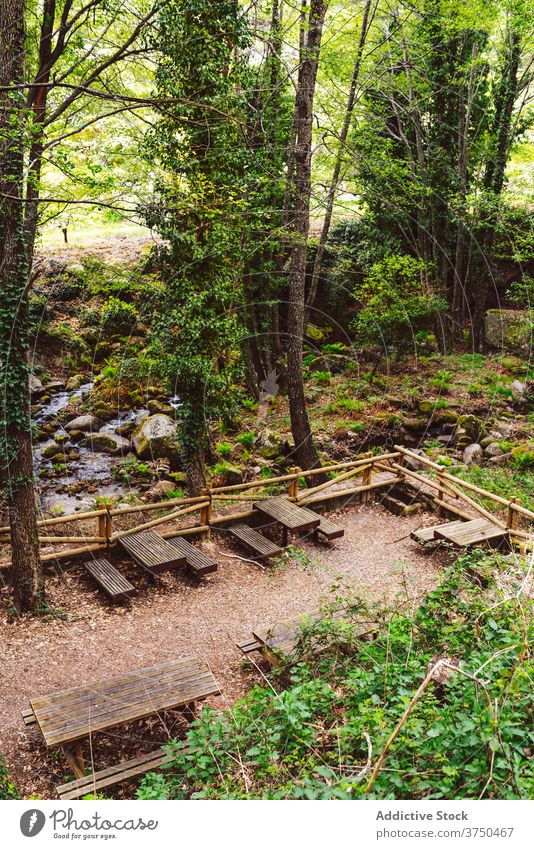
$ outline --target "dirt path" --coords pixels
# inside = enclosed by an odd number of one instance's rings
[[[109,605],[78,568],[48,581],[48,597],[53,609],[61,608],[64,618],[34,618],[0,623],[0,750],[22,794],[55,798],[54,787],[69,775],[59,752],[46,752],[36,728],[25,728],[19,713],[30,697],[103,678],[195,652],[204,657],[222,684],[223,696],[212,700],[214,706],[228,706],[250,688],[255,676],[245,668],[235,642],[248,636],[254,625],[266,625],[313,609],[340,575],[361,594],[374,599],[406,602],[406,590],[418,598],[437,583],[442,566],[437,558],[421,550],[408,537],[412,529],[435,522],[435,517],[420,515],[401,519],[377,506],[364,506],[333,514],[345,528],[345,537],[330,545],[296,542],[302,552],[278,568],[268,571],[233,557],[238,551],[223,540],[217,544],[220,569],[200,585],[188,580],[183,573],[165,576],[161,587],[144,587],[129,607]],[[171,730],[162,719],[134,724],[117,736],[112,735],[94,748],[94,762],[100,767],[142,750],[141,742],[164,742]],[[138,575],[127,561],[119,561],[127,574]]]

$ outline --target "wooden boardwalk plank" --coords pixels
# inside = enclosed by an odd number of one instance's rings
[[[431,542],[439,543],[439,539],[436,539],[435,532],[440,529],[464,524],[464,520],[460,520],[448,523],[442,523],[439,525],[420,528],[410,533],[410,538],[422,544],[425,544]]]
[[[257,640],[253,638],[249,638],[249,639],[239,642],[236,644],[239,650],[244,654],[248,654],[257,651],[261,650],[261,644]]]
[[[81,778],[69,782],[57,787],[57,791],[60,798],[65,800],[76,799],[114,785],[147,773],[160,767],[169,759],[169,755],[161,749],[157,750],[104,769]]]
[[[187,566],[199,577],[217,570],[217,563],[196,547],[182,537],[172,537],[166,541],[175,547],[186,559]]]
[[[186,564],[186,557],[175,546],[152,531],[148,530],[126,536],[119,539],[120,544],[133,559],[140,565],[145,568],[151,573],[161,571],[168,568],[182,566]]]
[[[105,559],[94,559],[83,564],[85,569],[88,573],[99,585],[113,601],[129,597],[136,593],[135,587],[128,581],[124,575]]]
[[[243,523],[237,523],[227,528],[232,536],[252,550],[257,557],[271,557],[280,554],[283,548],[273,542],[264,536],[257,530]]]

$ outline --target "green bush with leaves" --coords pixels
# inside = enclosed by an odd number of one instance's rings
[[[12,800],[19,799],[20,797],[16,787],[12,780],[10,775],[6,768],[1,755],[0,756],[0,800]]]
[[[108,300],[102,307],[101,318],[103,327],[113,332],[122,333],[131,333],[137,320],[137,313],[136,309],[133,305],[112,296]]]
[[[429,330],[439,312],[447,309],[447,302],[435,293],[428,279],[429,271],[424,262],[406,255],[391,255],[374,264],[365,277],[362,285],[353,293],[361,308],[354,322],[354,327],[358,341],[362,344],[370,344],[374,347],[393,348],[403,353],[414,343],[415,335],[422,330]]]
[[[457,559],[437,589],[429,593],[414,616],[400,610],[389,612],[368,608],[356,597],[339,597],[339,588],[334,588],[332,602],[324,605],[320,622],[304,620],[290,662],[273,675],[269,687],[256,687],[227,711],[216,712],[206,707],[189,729],[185,746],[176,740],[167,747],[173,758],[161,776],[147,776],[138,792],[139,798],[288,799],[398,799],[528,799],[534,791],[534,779],[528,762],[534,739],[531,717],[534,704],[532,688],[532,601],[518,593],[527,568],[525,561],[476,550]],[[370,762],[375,763],[430,667],[439,657],[452,665],[437,683],[432,682],[409,712],[369,792]],[[509,592],[495,578],[500,573],[507,576]],[[364,638],[361,632],[379,628],[376,638]]]

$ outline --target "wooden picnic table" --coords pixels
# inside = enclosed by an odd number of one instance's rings
[[[116,677],[38,697],[30,700],[31,708],[48,747],[62,746],[76,777],[81,779],[85,771],[80,741],[91,734],[140,719],[162,711],[183,708],[193,711],[195,701],[220,693],[220,686],[207,666],[196,654],[187,657],[168,661]]]
[[[295,533],[308,531],[317,528],[320,524],[321,520],[320,516],[307,509],[303,509],[291,502],[282,496],[278,496],[253,503],[253,507],[259,512],[282,525],[284,538],[284,545],[287,545],[289,532]]]

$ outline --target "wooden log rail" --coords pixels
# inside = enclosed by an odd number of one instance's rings
[[[520,516],[534,522],[534,512],[522,506],[515,497],[508,499],[462,479],[447,472],[444,467],[430,460],[426,455],[416,453],[402,446],[395,446],[395,450],[403,456],[412,458],[436,473],[435,479],[413,471],[395,462],[384,463],[380,457],[376,467],[383,469],[387,468],[401,471],[407,476],[438,491],[438,497],[434,497],[434,501],[438,508],[449,509],[465,518],[470,516],[444,500],[445,495],[451,496],[455,499],[463,501],[479,514],[488,519],[498,526],[506,530],[512,535],[524,540],[533,540],[534,529],[530,532],[518,528]],[[502,520],[486,509],[463,491],[465,489],[493,502],[501,508],[506,508],[506,518]]]
[[[277,484],[288,483],[288,499],[305,505],[358,495],[363,498],[365,494],[401,481],[408,477],[435,490],[434,503],[438,509],[448,509],[467,519],[469,514],[446,501],[445,496],[464,501],[474,510],[521,539],[531,539],[529,533],[517,527],[520,516],[534,522],[534,513],[521,506],[515,498],[507,499],[447,473],[444,468],[424,455],[417,454],[401,446],[396,446],[394,451],[375,456],[367,455],[355,460],[303,471],[295,467],[287,474],[243,483],[206,489],[200,496],[168,499],[160,502],[119,507],[105,506],[95,510],[39,520],[38,527],[42,529],[82,521],[97,520],[97,533],[65,536],[40,534],[40,543],[47,545],[80,545],[70,549],[41,553],[42,562],[71,558],[82,554],[105,550],[116,545],[121,537],[174,521],[198,512],[199,518],[197,524],[162,532],[162,538],[199,534],[207,536],[211,527],[249,518],[256,512],[252,509],[226,515],[212,516],[213,502],[245,502],[271,496],[248,492]],[[115,518],[137,513],[141,515],[157,510],[166,510],[172,507],[177,508],[166,514],[124,530],[112,531]],[[491,500],[507,511],[504,523],[464,493],[463,488]],[[299,491],[299,482],[327,472],[340,472],[325,483]],[[404,457],[411,457],[437,474],[437,480],[407,468],[402,462]],[[372,475],[375,470],[393,473],[394,477],[388,481],[373,482]],[[362,484],[351,487],[335,488],[339,483],[348,482],[359,474],[363,476]],[[9,543],[9,526],[0,527],[0,543]],[[10,568],[10,560],[0,561],[0,569]]]

